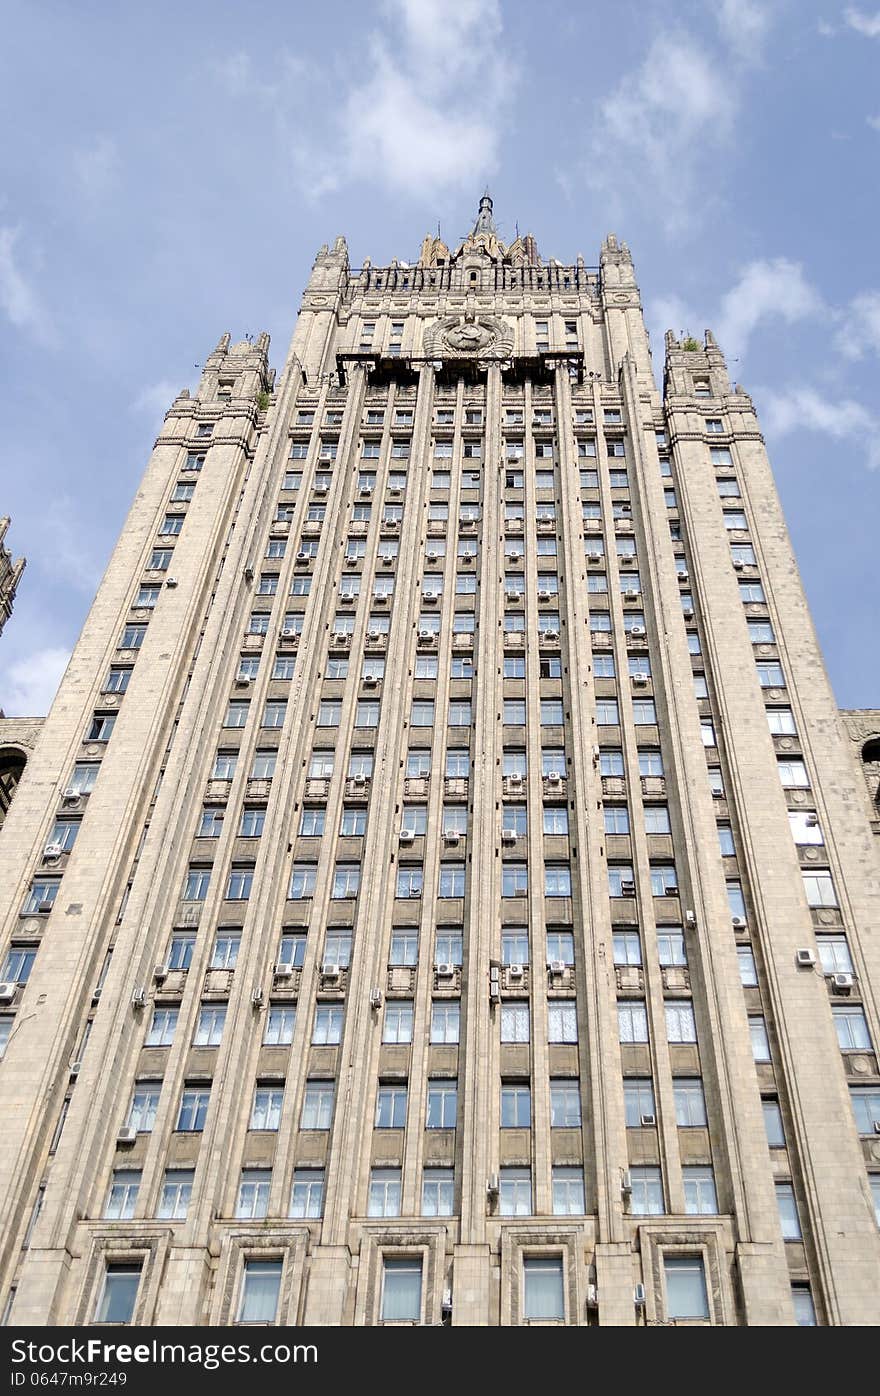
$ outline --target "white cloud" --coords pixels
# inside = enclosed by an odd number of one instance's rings
[[[606,198],[620,192],[657,209],[670,233],[695,225],[706,201],[703,191],[697,192],[697,175],[704,157],[726,143],[732,132],[739,101],[735,81],[709,52],[682,33],[663,33],[653,41],[641,66],[633,73],[626,74],[611,95],[599,101],[587,178]]]
[[[782,436],[801,431],[823,434],[835,440],[854,442],[856,449],[867,448],[867,463],[870,469],[880,469],[880,420],[861,404],[851,399],[834,401],[811,387],[795,387],[780,393],[767,389],[756,390],[753,397],[760,402],[760,418],[768,436]]]
[[[154,418],[159,417],[163,418],[180,392],[182,385],[178,382],[166,378],[144,387],[131,404],[131,411],[148,413]]]
[[[846,9],[844,16],[847,24],[850,28],[866,37],[873,38],[880,38],[880,10],[871,15],[851,7]]]
[[[755,61],[761,57],[762,46],[771,21],[770,9],[756,0],[721,0],[715,15],[723,38],[740,58],[747,61]]]
[[[46,715],[50,707],[70,657],[70,650],[58,647],[48,647],[36,651],[10,664],[6,671],[5,688],[2,706],[7,715],[25,717]]]
[[[94,204],[105,200],[117,185],[120,171],[119,151],[115,141],[106,136],[98,136],[90,146],[75,151],[72,160],[73,174],[80,193],[86,202]]]
[[[820,36],[828,38],[835,36],[837,31],[834,27],[826,21],[820,20],[817,25],[817,31]]]
[[[100,568],[88,550],[88,540],[94,537],[94,529],[77,514],[77,502],[69,495],[56,490],[41,510],[40,536],[39,566],[56,577],[63,577],[65,582],[90,597],[94,595],[100,580]]]
[[[737,283],[723,296],[716,321],[718,342],[730,359],[743,359],[746,353],[751,335],[761,322],[781,320],[789,324],[822,311],[822,300],[805,278],[801,265],[783,257],[770,260],[756,260],[745,267]]]
[[[12,325],[31,334],[36,341],[46,347],[54,347],[57,342],[57,335],[50,316],[42,305],[36,292],[26,279],[18,263],[16,246],[22,229],[8,226],[0,226],[0,306]]]
[[[289,54],[282,55],[283,76],[270,82],[258,77],[248,55],[240,51],[211,66],[216,80],[233,96],[261,101],[273,118],[297,185],[311,202],[358,179],[428,198],[441,190],[478,183],[496,168],[503,124],[516,82],[516,73],[504,47],[499,0],[460,0],[454,8],[445,0],[385,0],[382,25],[370,36],[366,52],[352,68],[317,73]],[[370,76],[345,86],[347,71]]]
[[[840,318],[840,325],[835,337],[836,348],[848,359],[859,359],[869,352],[880,353],[880,291],[867,291],[855,296]]]

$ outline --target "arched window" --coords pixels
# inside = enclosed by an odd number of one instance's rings
[[[3,823],[14,793],[24,771],[26,762],[25,753],[18,747],[0,747],[0,828]]]

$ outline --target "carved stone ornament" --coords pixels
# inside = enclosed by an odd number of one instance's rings
[[[514,335],[511,327],[496,317],[468,314],[442,320],[427,328],[424,338],[424,351],[426,356],[469,356],[508,358],[513,350]]]

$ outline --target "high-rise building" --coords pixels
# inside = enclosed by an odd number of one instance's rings
[[[1,632],[12,611],[16,590],[26,565],[26,560],[21,558],[14,562],[10,552],[3,542],[10,523],[9,515],[0,518],[0,630]]]
[[[284,369],[274,381],[266,341],[218,344],[194,394],[175,399],[0,838],[4,952],[0,1081],[3,1308],[10,1324],[146,1323],[866,1325],[880,1320],[880,1106],[876,851],[852,750],[822,663],[751,398],[731,384],[719,346],[667,337],[663,396],[657,391],[630,251],[608,236],[597,268],[542,259],[531,235],[503,245],[485,196],[472,234],[455,251],[428,237],[417,265],[350,268],[344,240],[318,252]]]

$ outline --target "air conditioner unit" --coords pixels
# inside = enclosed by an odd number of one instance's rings
[[[633,625],[630,629],[629,634],[634,637],[644,637],[646,633],[645,627],[638,625]]]
[[[743,570],[746,564],[742,559],[737,558],[733,560],[733,565],[735,570]]]
[[[0,1002],[5,1003],[9,1003],[14,999],[18,986],[15,981],[0,982]]]
[[[253,582],[255,573],[253,567],[245,566],[243,572],[244,580],[247,582]]]
[[[559,960],[553,960],[548,962],[548,970],[553,975],[561,975],[565,973],[566,967],[565,961]]]
[[[738,916],[732,916],[732,926],[736,929],[741,929],[746,926],[746,922],[745,918]]]
[[[876,1134],[880,1134],[880,1121],[874,1121],[874,1131]]]
[[[812,968],[816,963],[816,955],[810,948],[801,948],[796,951],[796,964],[801,967]]]
[[[688,607],[683,609],[682,613],[683,617],[686,621],[690,621],[694,619],[694,612],[692,608]]]
[[[69,1074],[72,1079],[78,1076],[81,1069],[81,1062],[77,1060],[70,1064],[69,1070]]]
[[[503,843],[512,844],[516,843],[518,837],[517,830],[512,827],[504,827],[501,831],[501,838]]]
[[[443,1295],[441,1305],[441,1312],[443,1316],[451,1316],[453,1309],[453,1301],[451,1289],[445,1289]]]
[[[367,688],[377,688],[379,681],[377,676],[373,674],[369,674],[363,677],[363,685]]]
[[[441,593],[433,590],[428,590],[423,592],[423,600],[430,602],[436,602],[439,598]]]
[[[562,777],[560,773],[556,771],[551,771],[546,778],[549,784],[553,785],[557,785],[561,783]]]
[[[119,1130],[117,1136],[117,1143],[127,1145],[135,1143],[137,1138],[137,1130],[132,1126],[125,1125]]]
[[[664,888],[664,895],[668,897],[677,897],[679,894],[679,889],[677,885],[676,886],[672,886]]]
[[[373,487],[369,486],[361,486],[359,490],[359,495],[362,497],[369,497],[373,492]]]
[[[694,911],[690,909],[688,909],[685,914],[685,923],[688,928],[692,929],[696,927],[696,915]]]
[[[635,895],[635,882],[622,881],[620,885],[621,889],[621,895],[624,897],[630,897]]]
[[[551,599],[551,593],[543,588],[537,592],[538,602],[549,602]]]
[[[626,588],[623,593],[624,599],[627,601],[637,601],[639,594],[634,588]]]
[[[497,1197],[499,1193],[499,1178],[497,1174],[492,1174],[488,1177],[486,1186],[487,1196],[491,1198]]]
[[[258,986],[253,988],[251,998],[252,1007],[257,1008],[261,1007],[263,1003],[264,997],[263,989]]]
[[[511,963],[508,967],[508,977],[512,980],[518,980],[524,978],[524,966],[520,963]]]
[[[165,583],[166,587],[172,589],[177,587],[178,583],[176,578],[172,576],[167,578]]]
[[[807,815],[805,822],[807,828],[814,828],[819,826],[819,820],[817,815],[813,813]]]
[[[102,994],[102,988],[99,984],[94,990],[92,996],[92,1006],[97,1005],[101,998]]]
[[[314,493],[318,495],[327,495],[329,491],[329,487],[325,484],[320,484],[315,486]]]
[[[437,551],[431,550],[426,553],[426,560],[431,562],[435,562],[439,559],[440,555]]]
[[[167,977],[169,972],[169,968],[167,964],[161,963],[155,965],[153,969],[153,979],[157,982],[163,982]]]
[[[628,1198],[632,1193],[632,1185],[631,1176],[629,1170],[622,1170],[621,1175],[621,1195]]]
[[[461,834],[457,831],[453,830],[449,830],[444,832],[444,840],[447,845],[452,846],[457,846],[460,842]]]
[[[380,605],[387,604],[389,600],[389,594],[384,592],[373,592],[373,602]]]
[[[847,993],[851,992],[854,982],[854,978],[852,974],[846,973],[836,973],[831,976],[831,980],[832,990],[837,993]]]
[[[281,962],[275,964],[274,971],[274,975],[276,979],[287,979],[292,977],[294,968],[292,964],[285,962]]]
[[[383,1000],[382,990],[375,986],[370,993],[370,1009],[377,1010],[381,1008]]]
[[[378,630],[372,629],[367,632],[367,639],[372,642],[380,641],[383,633]]]
[[[418,633],[418,640],[430,642],[434,637],[434,632],[427,629],[420,629]]]
[[[366,785],[367,777],[364,773],[358,772],[352,778],[354,786],[362,787]]]
[[[56,842],[50,842],[44,847],[43,854],[44,859],[56,859],[63,855],[64,850],[61,844]]]
[[[522,554],[518,551],[511,551],[507,556],[511,562],[518,562],[521,560]]]
[[[644,673],[634,673],[632,676],[632,683],[634,687],[643,687],[648,685],[648,675]]]
[[[689,573],[686,569],[677,572],[678,581],[686,583],[689,581]]]
[[[600,552],[592,551],[588,555],[588,561],[592,564],[598,564],[602,562],[603,556]]]
[[[133,991],[131,1002],[133,1008],[138,1009],[143,1009],[146,1005],[146,991],[144,987],[140,986]]]
[[[511,590],[507,590],[505,593],[505,597],[507,601],[513,604],[519,603],[522,599],[522,595],[519,591]]]
[[[401,828],[399,835],[399,842],[402,844],[409,844],[413,842],[415,837],[415,833],[413,830],[406,828]]]
[[[586,1290],[586,1304],[588,1308],[593,1309],[597,1308],[599,1303],[598,1296],[598,1288],[595,1282],[588,1282]]]
[[[345,592],[340,595],[340,604],[347,605],[353,604],[357,598],[355,593]]]
[[[63,790],[61,796],[62,800],[69,802],[79,801],[82,792],[72,787],[68,787]]]
[[[594,764],[598,764],[600,759],[601,751],[599,745],[594,745],[592,751],[593,760]]]
[[[323,963],[321,971],[323,979],[338,980],[341,976],[341,968],[337,963]]]
[[[554,629],[548,629],[541,632],[542,638],[548,641],[557,641],[559,637],[559,632]]]
[[[40,913],[47,914],[51,912],[53,908],[53,901],[44,901],[39,903],[37,910]]]
[[[249,688],[252,681],[250,677],[244,676],[238,676],[235,681],[235,687],[240,688]]]
[[[454,977],[456,966],[449,962],[441,962],[436,964],[435,968],[437,976],[441,978],[450,978]]]
[[[645,1113],[640,1115],[640,1122],[643,1127],[652,1127],[656,1125],[656,1116],[652,1113]]]
[[[281,631],[282,638],[291,638],[295,636],[296,632],[292,627],[283,627]]]
[[[639,1283],[634,1286],[633,1297],[634,1303],[637,1308],[641,1308],[645,1307],[647,1299],[646,1289],[644,1283]]]

